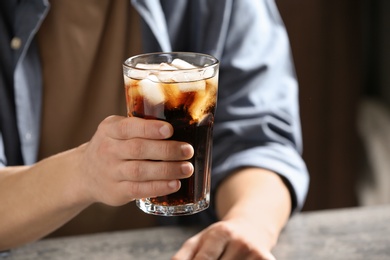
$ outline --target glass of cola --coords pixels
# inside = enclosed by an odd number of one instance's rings
[[[217,100],[219,63],[217,59],[209,55],[199,53],[181,52],[164,52],[144,54],[132,57],[126,60],[123,65],[125,89],[128,116],[162,120],[169,122],[174,127],[174,135],[169,139],[190,143],[194,149],[194,155],[190,160],[194,167],[194,173],[190,178],[182,179],[180,190],[170,195],[151,198],[144,198],[136,200],[137,206],[145,212],[150,214],[170,216],[194,214],[208,208],[210,201],[210,186],[212,141],[214,118]]]

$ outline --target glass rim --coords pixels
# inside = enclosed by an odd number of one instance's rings
[[[208,54],[195,52],[153,52],[149,53],[144,53],[132,56],[126,59],[123,63],[123,67],[127,68],[128,69],[144,71],[163,71],[167,72],[174,71],[188,71],[205,69],[214,67],[219,65],[219,60],[213,56]],[[179,56],[192,55],[197,55],[205,57],[209,59],[213,63],[200,67],[184,69],[156,69],[140,68],[134,67],[137,65],[128,64],[129,61],[139,58],[151,56],[161,56],[165,55],[178,56],[178,58],[180,58]]]

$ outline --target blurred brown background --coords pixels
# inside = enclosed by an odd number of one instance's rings
[[[307,201],[304,210],[312,210],[362,205],[358,184],[362,179],[362,175],[368,175],[372,185],[379,181],[371,170],[367,148],[359,129],[362,104],[368,99],[372,99],[388,107],[390,99],[390,63],[389,49],[390,45],[390,0],[276,0],[289,34],[300,87],[300,97],[304,152],[303,156],[307,163],[311,176],[311,182]],[[390,154],[383,157],[390,159]]]

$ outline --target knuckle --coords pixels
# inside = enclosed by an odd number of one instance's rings
[[[144,189],[142,187],[141,183],[137,182],[132,182],[130,183],[129,192],[131,195],[128,196],[131,197],[140,198],[144,196],[142,196],[142,192]]]
[[[107,155],[111,154],[111,150],[112,146],[110,141],[108,139],[104,138],[100,141],[100,142],[96,149],[96,151],[98,158],[101,158],[106,159],[107,157]]]
[[[98,128],[103,128],[107,126],[105,125],[108,125],[113,119],[112,117],[114,116],[109,116],[111,117],[107,117],[102,120],[98,126]]]
[[[163,141],[159,142],[158,141],[158,146],[156,150],[163,158],[167,159],[171,157],[172,155],[172,150],[173,150],[170,142],[166,142]]]
[[[132,130],[130,131],[132,135],[132,136],[137,137],[135,136],[143,137],[147,136],[147,133],[149,128],[148,123],[150,121],[139,118],[133,117],[131,117],[127,119],[131,121],[131,129],[126,129],[128,130],[126,131]],[[129,126],[127,127],[129,128]]]
[[[159,182],[151,182],[150,185],[152,193],[156,195],[160,195],[161,193],[161,186]]]
[[[181,159],[180,157],[179,159],[180,153],[180,147],[179,147],[174,143],[176,142],[168,142],[163,141],[159,142],[159,145],[156,150],[160,156],[164,159],[169,160],[174,160]]]
[[[118,123],[119,137],[125,139],[128,135],[129,125],[127,120],[120,120]]]
[[[141,139],[132,139],[127,147],[128,147],[128,153],[131,158],[136,159],[141,158],[143,157],[145,153],[143,143]]]
[[[148,137],[148,135],[149,137],[148,132],[150,128],[150,126],[148,126],[148,121],[144,120],[146,121],[142,121],[142,122],[139,127],[140,127],[140,130],[139,130],[142,135],[143,136]]]
[[[196,247],[196,246],[198,242],[198,238],[196,237],[192,237],[188,239],[183,245],[183,247],[188,248],[192,248]]]
[[[217,229],[215,229],[215,232],[217,236],[222,235],[224,237],[228,238],[232,238],[234,236],[234,232],[232,228],[228,225],[221,223],[220,222],[218,226],[217,224]]]
[[[126,170],[126,171],[127,176],[129,174],[131,175],[131,179],[138,180],[142,180],[143,175],[142,166],[141,168],[141,163],[138,161],[131,161],[127,164],[128,166]]]
[[[238,250],[238,251],[243,252],[249,255],[255,255],[255,251],[249,244],[244,241],[244,239],[240,238],[236,238],[234,242],[235,242],[235,245]]]
[[[161,172],[160,176],[165,176],[169,177],[169,175],[171,175],[173,168],[171,163],[160,163],[157,165],[160,172]]]
[[[98,130],[105,130],[108,126],[112,124],[112,122],[116,121],[118,117],[113,115],[111,116],[109,116],[103,119],[98,126]]]
[[[157,181],[152,181],[148,182],[130,182],[129,185],[129,197],[134,198],[139,198],[148,197],[159,196],[163,194],[163,192],[161,182]]]

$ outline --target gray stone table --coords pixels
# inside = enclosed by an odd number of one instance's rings
[[[366,207],[307,212],[296,215],[292,218],[282,233],[278,244],[273,252],[278,260],[296,260],[307,259],[320,260],[324,259],[339,260],[390,260],[390,206],[384,206]],[[47,239],[12,250],[11,254],[4,259],[11,260],[17,259],[25,260],[88,259],[108,259],[112,260],[121,259],[135,259],[139,260],[162,259],[169,259],[186,239],[197,232],[197,228],[181,228],[164,227],[158,228],[126,231],[71,237]]]

